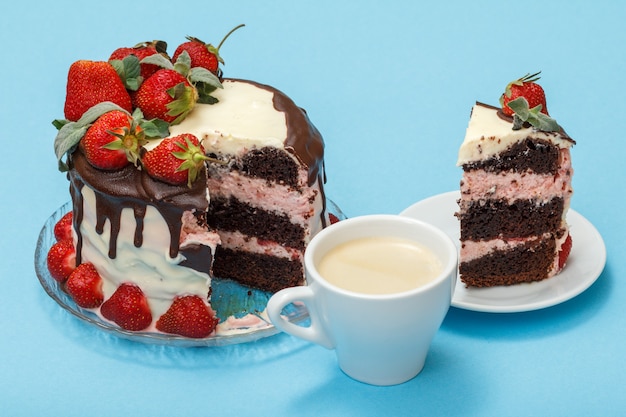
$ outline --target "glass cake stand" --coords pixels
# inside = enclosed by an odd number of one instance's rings
[[[208,337],[198,339],[153,332],[138,332],[126,330],[102,318],[93,311],[79,307],[56,280],[49,273],[46,260],[48,251],[55,241],[53,226],[71,209],[71,202],[67,202],[53,213],[46,221],[39,235],[34,256],[35,270],[40,283],[47,294],[61,307],[79,319],[113,335],[142,343],[184,347],[221,346],[249,342],[277,334],[279,330],[274,327],[265,313],[266,305],[271,293],[243,286],[231,280],[216,278],[212,279],[212,291],[211,304],[221,320],[215,333]],[[292,304],[285,309],[284,313],[288,320],[294,323],[300,323],[308,319],[308,312],[303,305]],[[340,220],[347,218],[333,201],[327,200],[328,211]]]

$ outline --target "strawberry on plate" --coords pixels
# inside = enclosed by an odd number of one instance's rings
[[[186,183],[190,186],[197,179],[205,161],[211,159],[205,156],[205,150],[195,135],[189,133],[163,139],[160,144],[145,154],[142,159],[143,166],[147,173],[154,178],[172,185],[181,185]]]
[[[64,215],[54,226],[53,231],[56,241],[69,240],[73,239],[72,232],[73,213],[74,212],[70,211]]]
[[[69,276],[74,270],[76,267],[76,252],[72,240],[68,239],[60,241],[54,243],[48,252],[47,257],[47,267],[52,277],[57,281],[61,283],[65,282]]]
[[[104,61],[97,61],[81,60],[73,63],[69,68],[64,109],[65,118],[70,121],[77,121],[89,109],[98,103],[112,102],[129,112],[133,111],[130,96],[122,80],[112,65]]]
[[[152,315],[146,298],[142,291],[137,285],[129,283],[123,283],[113,294],[113,295],[102,304],[100,309],[101,313],[105,318],[114,322],[124,329],[134,331],[138,331],[146,329],[152,323]]]
[[[216,317],[214,311],[199,297],[195,295],[189,295],[176,297],[167,312],[162,315],[158,320],[156,324],[156,328],[165,333],[170,333],[192,338],[203,338],[208,336],[213,332],[219,321]]]
[[[572,240],[571,235],[568,235],[560,250],[558,255],[559,257],[558,263],[558,267],[559,271],[563,269],[564,268],[571,251],[572,247]]]
[[[70,274],[65,284],[65,288],[68,293],[73,299],[76,304],[84,308],[96,308],[100,306],[104,299],[102,288],[102,279],[93,264],[89,263],[82,263]]]

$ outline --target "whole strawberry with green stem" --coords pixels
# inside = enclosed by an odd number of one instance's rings
[[[113,51],[109,57],[109,61],[117,60],[121,61],[130,55],[135,55],[140,60],[155,54],[160,54],[167,57],[167,43],[159,40],[155,40],[153,41],[142,42],[132,47],[121,47]],[[144,80],[148,78],[158,70],[160,69],[159,65],[144,63],[140,65],[140,74],[143,79]]]
[[[533,74],[527,74],[524,76],[511,82],[506,86],[505,91],[500,98],[500,102],[504,115],[513,116],[514,110],[509,107],[508,103],[520,97],[524,97],[528,102],[529,109],[540,105],[542,106],[539,111],[547,115],[549,114],[547,109],[545,93],[542,87],[536,83],[540,78],[539,74],[542,72],[538,72]]]
[[[111,102],[102,102],[88,109],[78,121],[54,120],[53,124],[58,130],[54,143],[54,148],[59,164],[59,169],[62,173],[68,170],[68,164],[63,160],[64,156],[73,153],[80,142],[83,149],[92,154],[90,161],[94,166],[103,169],[117,169],[126,165],[123,154],[126,160],[137,165],[139,149],[146,140],[165,137],[169,134],[169,124],[159,119],[145,120],[140,109],[136,109],[132,115],[117,105]],[[106,113],[114,113],[101,119]],[[83,141],[85,136],[89,137]]]
[[[158,55],[153,55],[143,59],[140,63],[149,63],[159,65],[163,67],[142,83],[137,92],[133,95],[134,105],[140,109],[149,118],[157,118],[172,124],[178,124],[191,112],[197,102],[211,104],[217,101],[211,94],[216,88],[222,88],[221,82],[214,74],[204,68],[191,66],[191,57],[184,50],[174,63]]]
[[[190,187],[193,182],[197,179],[203,167],[206,160],[213,160],[206,156],[204,148],[195,135],[186,133],[177,136],[165,138],[156,147],[145,153],[142,159],[142,164],[149,176],[172,185],[181,185],[186,183]]]
[[[115,170],[120,169],[131,163],[138,165],[140,148],[148,142],[142,129],[139,125],[130,115],[122,111],[115,110],[106,113],[101,116],[90,126],[81,140],[79,145],[92,166],[105,170]]]
[[[75,62],[71,65],[68,73],[64,111],[65,118],[70,121],[78,121],[88,109],[101,102],[112,102],[129,112],[133,110],[130,96],[122,80],[115,69],[110,63],[103,61],[80,60]]]
[[[228,32],[216,47],[209,43],[206,43],[198,38],[187,36],[188,41],[181,44],[177,47],[172,57],[175,62],[182,53],[182,52],[187,51],[191,59],[191,63],[192,67],[201,67],[206,69],[216,75],[220,75],[219,65],[225,63],[219,53],[221,47],[229,36],[234,32],[245,25],[244,24],[240,24]]]
[[[525,126],[532,126],[537,129],[543,131],[560,131],[561,128],[556,121],[548,115],[545,93],[542,87],[535,82],[539,79],[540,72],[533,74],[528,74],[508,84],[500,99],[501,108],[504,115],[513,116],[513,130],[518,130]]]

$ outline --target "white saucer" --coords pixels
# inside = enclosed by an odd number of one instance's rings
[[[606,249],[602,237],[593,225],[576,211],[570,209],[567,216],[573,243],[571,252],[565,267],[561,273],[554,277],[542,281],[511,286],[483,288],[467,288],[458,278],[451,306],[468,310],[497,313],[530,311],[548,307],[564,302],[583,292],[593,284],[602,272],[606,262]],[[443,230],[459,246],[460,231],[458,221],[454,214],[458,209],[457,201],[460,197],[458,190],[434,196],[416,203],[401,212],[401,215],[429,222]]]

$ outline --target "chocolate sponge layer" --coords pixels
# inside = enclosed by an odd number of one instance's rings
[[[554,259],[556,248],[556,241],[552,236],[551,238],[530,242],[507,251],[494,251],[489,254],[471,261],[460,263],[459,268],[461,279],[466,285],[476,287],[488,287],[502,285],[511,285],[523,282],[539,281],[547,278]]]
[[[461,232],[461,240],[486,240],[497,238],[527,237],[541,235],[548,232],[552,232],[560,228],[564,204],[563,198],[555,198],[545,203],[540,203],[533,200],[517,200],[511,204],[503,200],[478,200],[464,203],[458,216],[460,220]]]

